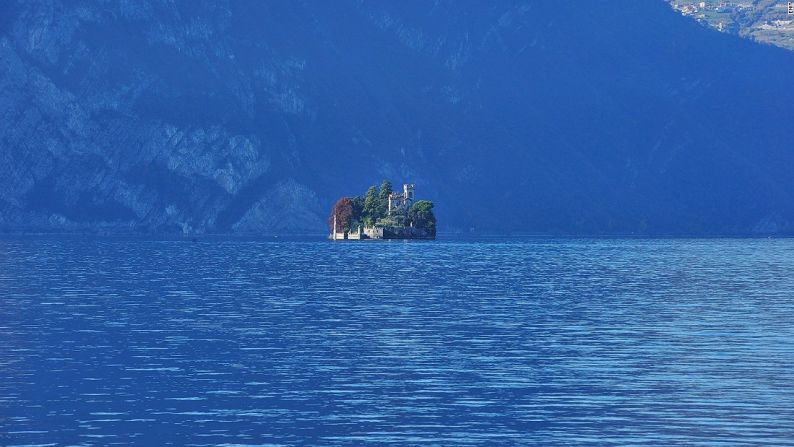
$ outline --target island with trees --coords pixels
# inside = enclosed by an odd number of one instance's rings
[[[436,239],[436,219],[433,213],[433,202],[426,200],[414,200],[414,184],[403,184],[402,192],[393,191],[391,182],[385,179],[379,187],[371,186],[363,196],[340,198],[333,206],[328,222],[330,232],[329,239],[334,240],[421,239]]]

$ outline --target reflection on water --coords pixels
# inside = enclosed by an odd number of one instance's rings
[[[18,238],[0,240],[0,444],[162,445],[397,444],[481,444],[794,445],[794,240],[504,240],[481,242],[381,243],[279,242],[215,240],[205,242]]]

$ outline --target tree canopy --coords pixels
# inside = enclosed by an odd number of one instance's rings
[[[379,213],[379,203],[378,192],[375,186],[370,186],[364,196],[362,219],[366,225],[373,225]]]
[[[388,211],[389,196],[393,191],[391,182],[385,179],[381,184],[379,192],[379,213],[381,218],[387,215]]]
[[[332,209],[332,212],[328,220],[329,230],[332,234],[334,230],[334,218],[336,217],[336,232],[348,231],[350,230],[354,212],[352,199],[348,197],[343,197],[338,200]]]
[[[431,234],[435,236],[436,230],[436,220],[432,211],[433,203],[427,200],[419,200],[412,205],[407,212],[407,221],[414,227],[426,230]]]

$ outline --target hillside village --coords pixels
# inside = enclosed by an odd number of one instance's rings
[[[677,11],[719,31],[741,36],[760,42],[774,45],[794,51],[794,2],[785,1],[761,0],[720,1],[714,0],[694,1],[668,0],[672,7]]]

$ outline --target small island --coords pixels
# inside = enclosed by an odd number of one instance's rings
[[[402,192],[393,192],[391,181],[385,180],[380,187],[370,186],[363,196],[340,198],[333,207],[328,222],[330,232],[329,240],[368,240],[391,239],[436,239],[436,219],[433,213],[433,203],[428,200],[414,200],[414,184],[403,184]]]

